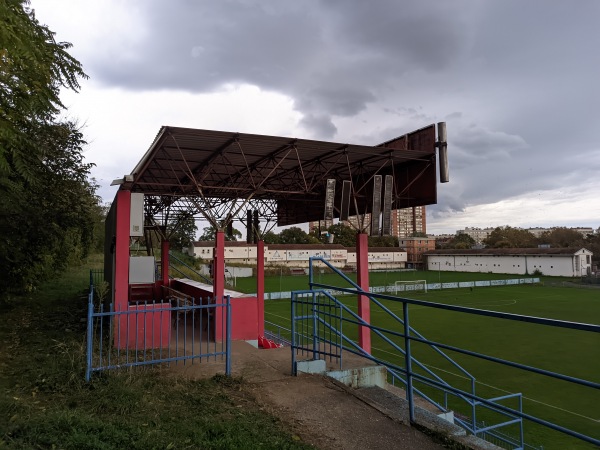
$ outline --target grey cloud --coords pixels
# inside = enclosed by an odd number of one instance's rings
[[[311,114],[307,114],[300,120],[300,126],[304,128],[316,139],[331,140],[338,130],[329,116],[316,116]]]
[[[93,75],[107,84],[133,89],[177,89],[204,93],[226,83],[251,83],[265,89],[284,93],[295,99],[295,106],[302,114],[324,116],[353,116],[385,94],[387,89],[398,90],[397,77],[403,73],[416,70],[439,71],[451,64],[464,49],[465,40],[464,13],[430,0],[408,7],[395,1],[370,2],[354,1],[335,2],[314,0],[270,3],[247,1],[194,2],[181,0],[169,2],[156,1],[140,3],[143,14],[138,18],[148,31],[141,41],[123,41],[117,52],[144,56],[115,63],[98,58],[93,64]]]
[[[599,168],[597,136],[600,66],[597,54],[597,19],[600,15],[600,1],[561,2],[505,0],[482,2],[462,0],[456,2],[383,0],[375,2],[360,0],[315,0],[266,2],[249,0],[193,1],[175,0],[170,2],[138,0],[139,20],[147,32],[142,39],[120,42],[121,47],[100,52],[87,69],[94,78],[108,85],[137,90],[172,89],[205,93],[228,83],[249,83],[290,96],[303,116],[300,124],[311,137],[375,144],[441,119],[448,122],[451,183],[439,188],[439,201],[445,205],[432,211],[462,211],[466,206],[490,202],[527,192],[555,188],[564,183],[574,183],[581,177],[595,177]],[[373,119],[372,133],[338,137],[338,118],[351,118],[368,110],[389,119],[381,125]],[[132,55],[114,62],[110,54]]]

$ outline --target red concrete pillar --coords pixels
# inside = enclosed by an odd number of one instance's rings
[[[260,240],[257,244],[257,305],[258,327],[258,336],[264,336],[264,241]]]
[[[225,276],[225,266],[224,262],[225,252],[225,236],[223,231],[217,231],[215,238],[215,247],[213,253],[213,301],[216,303],[222,304],[224,300]],[[215,319],[214,329],[215,331],[215,340],[225,340],[226,323],[224,322],[223,308],[217,308],[214,315]]]
[[[169,286],[169,256],[170,244],[168,240],[163,240],[161,243],[161,265],[162,285]]]
[[[129,293],[129,263],[130,223],[130,215],[131,195],[130,191],[119,190],[116,195],[115,199],[116,205],[116,213],[114,261],[114,276],[113,280],[114,298],[114,311],[122,311],[128,309]]]
[[[368,236],[364,233],[358,233],[356,240],[357,266],[357,283],[361,289],[368,292],[369,290],[368,252]],[[371,340],[370,327],[359,326],[359,346],[368,353],[371,354]],[[369,300],[366,296],[358,295],[358,314],[365,322],[370,323],[370,305]]]

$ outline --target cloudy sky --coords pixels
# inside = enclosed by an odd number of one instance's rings
[[[166,125],[312,138],[340,142],[376,144],[434,122],[447,121],[451,182],[438,187],[438,205],[428,207],[428,233],[452,233],[466,226],[600,226],[600,57],[599,1],[591,0],[572,2],[544,0],[437,1],[361,0],[126,0],[31,0],[39,20],[56,32],[58,40],[74,43],[71,53],[80,60],[89,77],[78,94],[64,93],[69,116],[82,123],[89,145],[85,156],[97,165],[93,173],[102,187],[99,193],[109,202],[115,193],[109,182],[130,172],[150,145],[160,126]]]

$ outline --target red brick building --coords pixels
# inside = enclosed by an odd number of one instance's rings
[[[428,251],[435,250],[435,238],[421,237],[405,237],[399,239],[399,247],[405,249],[407,253],[407,266],[415,268],[418,267],[423,267],[424,262],[423,253]]]

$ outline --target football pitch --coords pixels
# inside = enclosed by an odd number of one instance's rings
[[[505,320],[412,305],[408,308],[411,326],[430,340],[495,357],[595,382],[600,382],[600,335],[594,333]],[[450,351],[445,352],[476,378],[476,394],[487,399],[513,393],[522,393],[524,412],[596,438],[600,438],[600,391]],[[431,302],[576,322],[600,324],[600,290],[550,286],[552,279],[545,279],[544,284],[452,289],[422,293],[406,293],[406,297]],[[424,344],[412,342],[413,355],[451,385],[467,390],[470,382],[463,373]],[[546,448],[593,448],[591,445],[526,421],[525,426],[526,443]],[[272,300],[265,302],[265,320],[290,328],[290,300]],[[512,278],[506,275],[441,273],[427,272],[428,282],[466,281],[471,280]],[[374,336],[372,342],[373,356],[404,366],[403,357],[381,338]],[[371,305],[371,321],[373,325],[402,332],[401,325],[378,307]],[[372,285],[390,285],[395,281],[412,279],[410,273],[386,273],[370,274]],[[270,277],[272,285],[282,284],[285,290],[307,289],[306,277]],[[450,396],[449,403],[457,413],[469,414],[465,403]],[[443,394],[417,383],[416,387],[423,390],[437,401],[443,403]],[[389,300],[383,304],[402,318],[402,303]],[[334,275],[321,274],[321,283],[344,287]],[[478,408],[478,420],[494,423],[498,418]],[[346,296],[343,301],[352,309],[356,310],[356,296]],[[356,338],[356,329],[344,325],[345,334],[352,339]],[[412,274],[413,279],[425,279],[424,272]],[[515,399],[503,402],[504,406],[516,407]],[[398,343],[402,338],[393,338]]]

